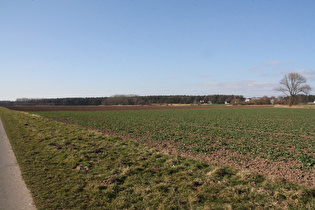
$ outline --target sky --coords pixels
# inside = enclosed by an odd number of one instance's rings
[[[35,0],[0,0],[0,100],[15,100],[19,98],[105,97],[118,94],[155,95],[200,95],[227,94],[242,95],[246,97],[276,96],[283,95],[273,90],[286,73],[297,72],[306,78],[308,83],[313,89],[310,94],[315,95],[315,0],[309,0],[188,0]]]

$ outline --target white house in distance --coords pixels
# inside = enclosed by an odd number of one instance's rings
[[[246,97],[245,102],[250,102],[251,98],[247,98]]]

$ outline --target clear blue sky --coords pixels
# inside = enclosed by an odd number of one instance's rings
[[[287,72],[299,72],[308,79],[307,83],[314,88],[310,94],[315,94],[315,0],[309,0],[191,0],[88,0],[1,0],[0,5],[0,100],[13,100],[21,98],[90,97],[110,96],[116,94],[159,95],[197,95],[220,94],[240,94],[246,97],[261,96],[277,96],[281,94],[272,90]]]

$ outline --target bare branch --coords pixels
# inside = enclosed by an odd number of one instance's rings
[[[298,92],[303,92],[305,94],[309,94],[312,89],[309,85],[302,85],[304,86],[300,86],[298,90]]]
[[[311,87],[308,85],[301,85],[305,83],[306,83],[306,78],[297,73],[289,73],[289,74],[284,76],[279,82],[280,86],[273,89],[276,91],[284,93],[286,96],[290,96],[290,105],[292,105],[297,95],[302,93],[307,94],[311,91]]]

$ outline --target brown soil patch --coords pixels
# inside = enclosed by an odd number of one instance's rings
[[[73,170],[79,170],[88,171],[91,169],[87,166],[84,166],[80,164],[81,165],[77,165],[77,167]]]
[[[99,185],[104,186],[106,186],[114,183],[120,180],[115,177],[112,177],[106,180],[104,180],[100,182],[99,181]]]

